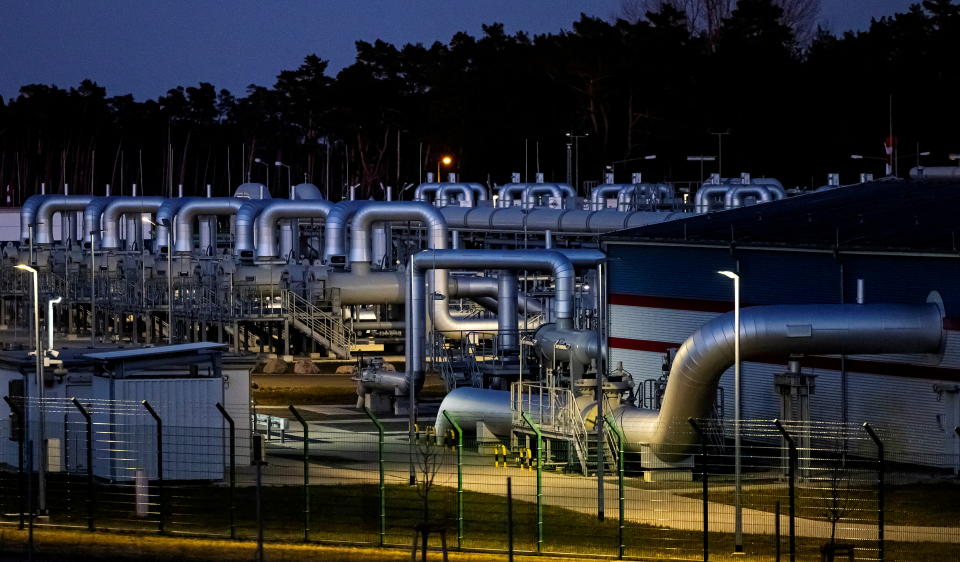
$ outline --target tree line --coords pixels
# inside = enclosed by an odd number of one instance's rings
[[[568,31],[532,36],[523,32],[507,34],[502,24],[485,25],[479,37],[457,32],[447,43],[393,45],[382,41],[356,42],[356,60],[333,76],[323,58],[309,54],[298,68],[280,71],[272,87],[250,85],[241,97],[207,83],[174,87],[158,98],[139,102],[130,95],[110,95],[92,79],[66,89],[51,85],[25,84],[16,97],[0,104],[0,188],[10,187],[14,204],[48,184],[48,192],[69,183],[71,193],[100,193],[107,182],[116,194],[130,194],[133,182],[146,194],[175,194],[180,183],[188,194],[202,194],[209,183],[215,195],[225,195],[244,180],[269,181],[274,195],[284,195],[288,184],[309,180],[339,199],[354,184],[361,196],[381,196],[382,186],[417,184],[429,172],[457,172],[463,180],[505,184],[515,172],[531,182],[539,171],[550,181],[567,181],[568,161],[581,185],[613,170],[619,183],[638,171],[651,181],[699,181],[701,165],[686,158],[693,155],[721,156],[724,177],[743,172],[780,178],[787,186],[820,186],[829,171],[851,182],[856,172],[882,173],[883,142],[892,130],[898,144],[900,175],[926,151],[925,164],[945,163],[948,152],[960,152],[954,133],[958,126],[956,53],[960,53],[960,7],[951,0],[925,0],[900,13],[874,19],[866,30],[837,34],[811,27],[809,15],[785,13],[798,7],[780,0],[698,1],[727,7],[719,12],[690,11],[696,0],[625,3],[620,18],[604,19],[582,15]],[[719,162],[705,162],[704,173],[716,172]],[[445,154],[453,158],[449,167],[439,163]]]

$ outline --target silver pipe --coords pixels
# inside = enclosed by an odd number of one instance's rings
[[[695,196],[695,212],[699,214],[709,213],[710,209],[710,197],[719,194],[725,194],[730,190],[732,186],[728,184],[703,184],[698,190]]]
[[[442,269],[471,267],[515,270],[551,270],[555,280],[556,295],[554,301],[555,316],[560,327],[572,328],[573,298],[575,270],[569,259],[559,252],[539,250],[519,250],[507,253],[494,250],[426,250],[411,256],[409,298],[410,321],[408,331],[408,351],[407,372],[414,378],[416,389],[421,387],[424,373],[425,325],[425,271]],[[445,331],[447,327],[439,324],[444,319],[438,314],[441,310],[449,316],[449,311],[444,303],[438,299],[449,295],[445,276],[435,274],[432,301],[441,303],[441,307],[433,306],[435,330]]]
[[[370,201],[354,212],[350,225],[351,233],[349,260],[353,272],[360,273],[368,272],[371,259],[371,228],[375,223],[391,221],[419,221],[424,223],[428,232],[427,247],[433,249],[445,249],[448,235],[447,226],[442,214],[435,207],[423,202],[380,202]]]
[[[237,257],[252,257],[255,249],[254,238],[254,230],[257,219],[264,208],[273,203],[285,200],[263,199],[247,200],[238,210],[235,216],[234,245],[234,252]]]
[[[561,208],[564,208],[564,193],[560,188],[553,184],[539,184],[530,186],[523,190],[521,200],[521,206],[525,209],[531,209],[538,206],[538,196],[548,194],[552,197],[559,199]],[[549,207],[547,204],[543,206]]]
[[[263,207],[256,220],[257,235],[256,250],[256,259],[272,259],[278,257],[278,248],[276,234],[276,228],[279,220],[286,218],[324,218],[329,222],[329,217],[339,205],[347,203],[353,205],[358,202],[343,202],[335,205],[323,199],[298,200],[294,201],[277,199],[270,202]]]
[[[440,183],[422,183],[415,188],[414,197],[414,201],[421,202],[431,202],[427,194],[435,193],[441,189],[444,184]]]
[[[372,263],[382,267],[386,264],[389,252],[389,238],[387,232],[389,227],[384,223],[376,223],[372,230]]]
[[[475,205],[474,200],[474,191],[469,184],[453,183],[446,183],[437,191],[436,202],[438,206],[442,207],[450,205],[450,197],[454,194],[460,194],[467,203],[466,207],[472,207]]]
[[[333,205],[325,219],[324,234],[324,261],[329,264],[333,260],[346,257],[346,228],[349,220],[353,213],[369,202],[365,201],[358,201],[344,200]]]
[[[771,190],[765,185],[751,184],[745,185],[734,185],[724,194],[724,205],[725,209],[730,209],[742,207],[747,196],[754,196],[759,202],[766,203],[774,200]]]
[[[179,197],[166,199],[157,210],[156,214],[157,232],[157,248],[166,247],[169,241],[168,230],[174,226],[175,222],[175,218],[180,209],[189,199]],[[252,186],[257,184],[248,184]]]
[[[774,355],[786,358],[792,354],[817,355],[840,354],[938,353],[943,345],[942,310],[935,304],[911,305],[900,304],[842,305],[782,305],[749,307],[741,309],[741,359],[747,360]],[[673,362],[659,415],[654,426],[649,426],[649,414],[628,414],[643,422],[626,437],[629,443],[648,442],[658,457],[668,462],[682,459],[690,453],[697,439],[687,422],[688,418],[703,418],[709,416],[721,375],[734,363],[734,336],[733,313],[727,313],[704,324],[682,344]]]
[[[177,253],[185,254],[193,252],[193,223],[200,215],[234,215],[244,203],[245,199],[234,197],[220,197],[212,198],[194,197],[185,199],[176,214],[176,233],[174,245]]]
[[[611,208],[600,211],[572,210],[538,208],[526,210],[515,207],[504,208],[482,207],[467,208],[455,207],[445,207],[440,209],[450,229],[467,230],[501,230],[521,232],[527,230],[534,232],[549,230],[556,234],[572,233],[577,234],[597,234],[669,221],[691,216],[687,213],[673,212],[647,212],[643,211],[624,213]]]
[[[498,188],[498,207],[509,207],[513,206],[513,200],[519,197],[522,201],[524,191],[530,187],[552,186],[561,191],[563,195],[561,197],[575,198],[576,194],[571,186],[564,184],[559,184],[553,183],[549,184],[543,183],[512,183],[505,184]]]
[[[95,197],[87,195],[59,196],[48,196],[37,206],[35,214],[35,243],[41,245],[48,245],[53,243],[53,215],[59,211],[64,217],[70,212],[82,211]]]
[[[239,185],[232,196],[251,200],[256,199],[270,199],[271,197],[268,187],[260,183],[250,182]]]
[[[498,274],[498,323],[499,349],[500,353],[515,351],[519,348],[518,316],[517,312],[518,302],[518,282],[516,273],[508,270],[501,270]]]
[[[590,210],[601,210],[606,208],[605,199],[612,194],[617,194],[618,196],[626,190],[632,191],[636,186],[633,184],[605,184],[595,187],[591,193],[590,200]]]
[[[31,234],[31,227],[35,226],[36,213],[38,208],[46,199],[54,196],[42,194],[36,194],[29,197],[22,205],[20,211],[20,240],[25,243],[29,242]]]
[[[97,248],[102,248],[101,235],[102,216],[106,207],[117,198],[102,196],[104,197],[94,197],[92,201],[83,209],[83,234],[80,239],[82,243],[89,244],[90,241],[91,231]]]
[[[469,186],[473,190],[474,194],[474,201],[485,201],[489,200],[489,196],[487,188],[485,185],[478,183],[466,183],[465,185]]]

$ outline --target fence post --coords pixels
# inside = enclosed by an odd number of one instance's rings
[[[625,486],[624,482],[625,470],[624,450],[625,444],[625,437],[616,425],[610,415],[606,413],[604,420],[612,434],[616,436],[618,453],[618,555],[618,559],[623,559],[625,555],[625,543],[624,539],[625,525]]]
[[[709,561],[709,518],[708,514],[709,494],[709,461],[706,436],[695,419],[691,417],[688,421],[698,435],[701,443],[702,492],[702,508],[703,530],[702,534],[703,550],[703,558],[704,562]]]
[[[364,411],[377,428],[378,434],[378,451],[379,485],[378,489],[379,499],[379,546],[383,546],[385,542],[386,526],[385,482],[384,449],[384,427],[368,407],[364,407]]]
[[[221,404],[217,402],[216,407],[227,423],[229,428],[229,453],[230,457],[229,466],[229,507],[230,539],[236,539],[236,503],[235,499],[236,481],[236,468],[235,463],[236,459],[235,448],[235,424],[233,419]]]
[[[778,430],[788,443],[789,450],[788,457],[788,467],[789,505],[788,509],[789,517],[789,543],[790,561],[795,562],[796,557],[795,530],[795,476],[797,461],[797,453],[794,440],[784,428],[779,420],[775,419],[773,422]]]
[[[8,396],[4,396],[3,399],[8,405],[17,423],[17,438],[19,442],[18,451],[18,478],[19,484],[17,492],[18,500],[19,516],[18,529],[23,530],[25,526],[25,497],[22,491],[25,489],[24,476],[24,452],[25,442],[24,419],[23,415],[16,403]]]
[[[304,542],[309,542],[310,524],[310,490],[309,486],[310,482],[309,473],[309,431],[307,422],[293,405],[289,405],[288,408],[302,426],[303,430],[303,471],[304,503],[303,514]]]
[[[162,420],[146,399],[140,402],[153,418],[156,424],[157,452],[157,467],[158,489],[158,506],[159,522],[158,527],[161,534],[165,533],[165,502],[164,491],[163,468],[163,450],[162,427]]]
[[[95,531],[95,518],[94,511],[96,499],[95,498],[96,491],[94,478],[93,455],[93,442],[92,419],[90,414],[81,404],[76,397],[72,397],[71,401],[85,419],[86,433],[86,453],[87,475],[87,499],[88,531]]]
[[[537,554],[542,553],[543,535],[543,511],[542,488],[542,434],[538,426],[532,421],[527,412],[522,412],[522,419],[529,425],[536,435],[537,457],[536,486],[536,503],[537,525]]]
[[[454,428],[456,432],[457,491],[457,545],[458,549],[462,549],[464,519],[463,502],[463,482],[462,461],[463,433],[461,428],[453,415],[446,410],[443,410],[443,415]]]
[[[885,529],[885,460],[884,445],[869,423],[864,423],[863,427],[875,444],[877,448],[878,495],[878,557],[881,562],[885,559]]]
[[[508,510],[507,514],[508,530],[508,558],[509,562],[513,562],[514,558],[514,548],[513,525],[513,510],[512,481],[511,477],[507,477],[506,481],[507,487],[507,506]]]

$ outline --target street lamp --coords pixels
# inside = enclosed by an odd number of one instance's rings
[[[24,409],[24,432],[28,454],[27,461],[27,472],[29,476],[27,480],[29,535],[28,541],[32,546],[33,536],[34,506],[34,499],[32,487],[33,461],[33,449],[29,425],[30,415],[29,403],[30,395],[29,377],[25,377],[24,401],[26,405]],[[31,274],[33,278],[34,343],[35,347],[35,384],[42,390],[43,365],[39,319],[39,290],[38,271],[26,264],[16,264],[15,268]],[[42,477],[40,481],[42,487]]]
[[[741,372],[740,345],[741,336],[740,323],[740,275],[730,270],[722,270],[717,273],[734,280],[734,361],[735,365],[734,414],[735,460],[735,552],[743,552],[742,527],[741,480]]]
[[[254,159],[254,163],[257,163],[263,165],[266,171],[266,182],[265,182],[268,192],[270,188],[270,183],[269,172],[270,168],[268,164],[258,157]]]
[[[446,167],[449,168],[453,161],[452,157],[448,155],[445,155],[438,159],[437,166],[437,178],[436,180],[438,184],[443,182],[440,175],[440,168],[441,164]]]
[[[274,165],[279,168],[282,167],[286,168],[288,176],[288,189],[289,193],[288,198],[293,201],[294,195],[291,177],[291,166],[283,163],[280,161],[275,161]]]
[[[163,219],[162,222],[167,232],[167,259],[168,263],[167,271],[168,293],[168,324],[167,335],[168,345],[173,345],[173,299],[172,276],[172,258],[173,248],[172,235],[173,225],[169,219]],[[158,224],[146,216],[142,216],[142,221],[150,224],[156,227]]]

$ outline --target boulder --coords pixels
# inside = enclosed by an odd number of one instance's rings
[[[262,372],[265,374],[282,374],[287,372],[288,364],[280,358],[274,358],[269,360],[263,365]]]
[[[315,374],[319,373],[319,369],[313,362],[308,359],[301,359],[297,360],[294,366],[294,374]]]

